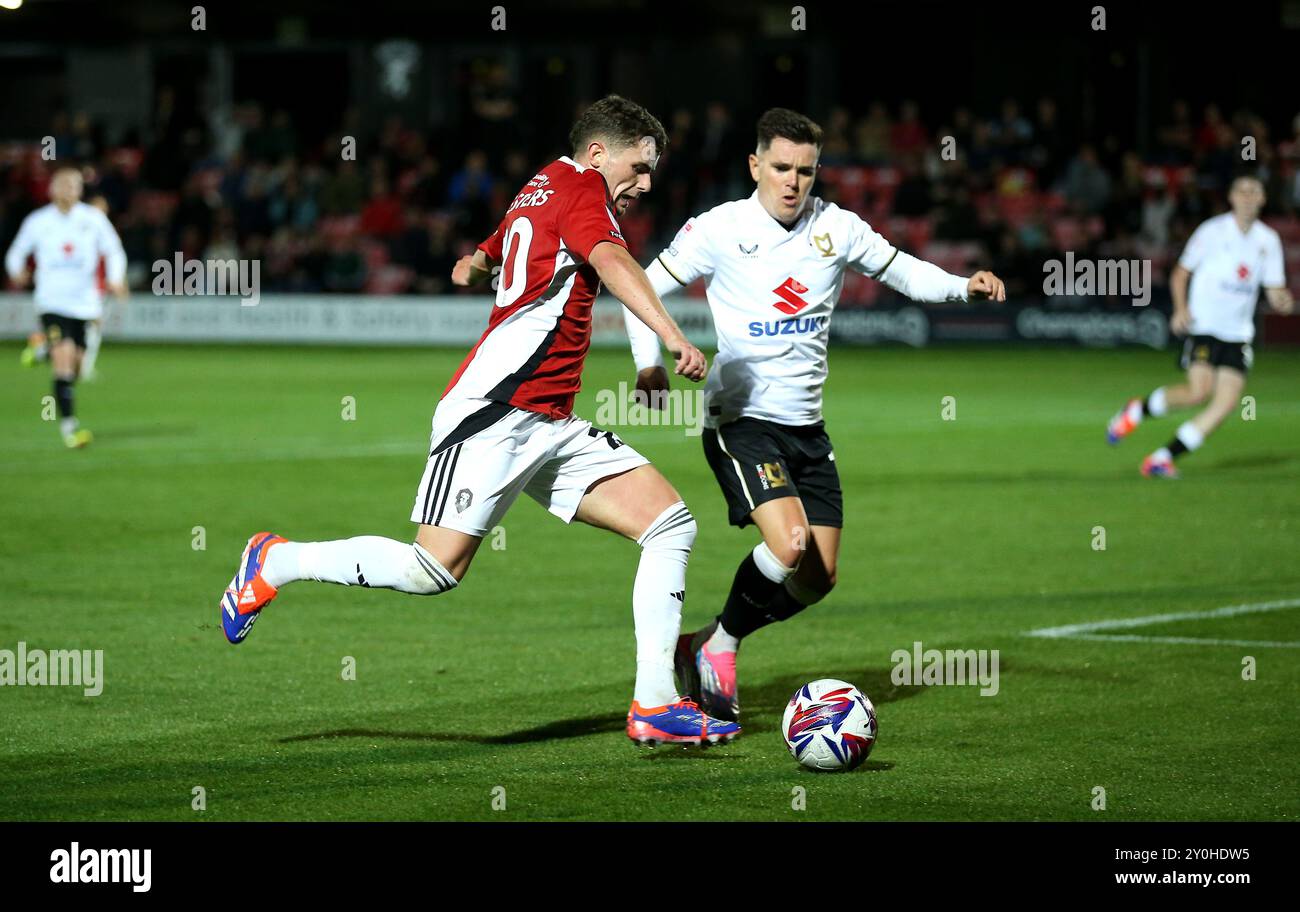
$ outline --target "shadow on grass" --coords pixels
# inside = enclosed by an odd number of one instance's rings
[[[567,739],[623,731],[627,714],[604,714],[559,720],[524,730],[494,735],[453,732],[432,732],[353,728],[332,730],[288,736],[278,739],[278,744],[341,738],[362,738],[438,742],[463,742],[493,745],[508,745]],[[745,695],[749,712],[743,723],[746,732],[777,731],[785,705],[796,690],[813,678],[805,674],[785,676],[748,688]],[[820,677],[832,677],[850,681],[864,690],[876,705],[918,695],[924,687],[895,687],[890,680],[890,668],[826,673]]]
[[[372,729],[340,729],[278,738],[279,743],[288,743],[335,738],[365,738],[441,742],[465,742],[495,745],[521,744],[581,737],[623,730],[627,714],[609,714],[597,716],[559,720],[529,729],[497,735],[482,735],[467,733],[392,731]]]
[[[1212,470],[1226,469],[1226,470],[1271,468],[1296,461],[1296,454],[1277,452],[1279,453],[1253,453],[1220,459],[1207,463],[1206,468]]]

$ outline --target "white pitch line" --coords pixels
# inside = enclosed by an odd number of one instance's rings
[[[1024,632],[1020,635],[1042,638],[1062,638],[1098,641],[1151,642],[1186,645],[1222,645],[1288,648],[1300,648],[1300,641],[1271,641],[1140,635],[1102,634],[1097,631],[1129,629],[1177,621],[1211,619],[1300,607],[1300,599],[1286,599],[1268,602],[1228,606],[1205,611],[1179,612],[1133,618],[1115,619],[1037,629]]]
[[[1278,648],[1300,648],[1300,641],[1273,641],[1164,636],[1148,636],[1133,634],[1080,634],[1062,638],[1095,641],[1163,643],[1167,644],[1232,646]]]

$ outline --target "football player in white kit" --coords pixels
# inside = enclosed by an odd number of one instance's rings
[[[5,258],[6,271],[13,282],[22,288],[31,277],[26,258],[35,255],[35,303],[48,341],[54,396],[60,418],[59,429],[68,448],[84,448],[92,439],[91,431],[80,428],[76,417],[73,387],[79,375],[85,350],[87,324],[102,317],[102,296],[97,286],[97,271],[101,255],[104,259],[107,289],[118,297],[125,297],[126,256],[119,238],[107,216],[100,210],[81,202],[83,183],[80,172],[68,166],[57,170],[50,181],[51,202],[27,215]]]
[[[1173,306],[1170,327],[1175,334],[1186,336],[1178,364],[1186,373],[1186,383],[1159,387],[1144,399],[1132,398],[1108,424],[1107,439],[1113,446],[1133,431],[1146,416],[1162,417],[1172,410],[1206,405],[1197,415],[1183,423],[1168,444],[1145,457],[1140,473],[1148,477],[1178,477],[1175,459],[1198,448],[1240,403],[1253,358],[1254,314],[1261,286],[1270,305],[1281,314],[1291,314],[1295,302],[1285,283],[1282,246],[1278,233],[1258,220],[1266,198],[1261,181],[1251,175],[1235,178],[1229,192],[1230,211],[1207,220],[1192,234],[1170,277]]]
[[[704,629],[680,636],[675,663],[681,691],[690,693],[711,716],[738,720],[736,655],[740,640],[765,625],[786,619],[826,596],[835,585],[844,509],[834,453],[822,421],[822,390],[826,379],[829,324],[848,269],[870,276],[918,302],[964,301],[973,298],[1006,299],[1002,281],[983,270],[967,280],[898,250],[855,214],[811,195],[823,135],[819,126],[800,113],[776,107],[758,119],[756,152],[748,157],[756,192],[746,199],[725,203],[688,221],[646,271],[660,297],[704,277],[720,350],[705,385],[704,452],[726,499],[733,526],[757,525],[763,540],[742,560],[721,615]],[[626,321],[638,372],[638,388],[655,400],[668,385],[656,337],[635,319]]]

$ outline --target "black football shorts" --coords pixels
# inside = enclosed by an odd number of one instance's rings
[[[752,524],[751,511],[760,504],[782,497],[794,496],[801,499],[810,524],[841,528],[843,523],[842,493],[832,446],[822,422],[806,426],[789,426],[749,417],[741,417],[716,429],[704,428],[702,436],[706,457],[726,497],[730,524],[741,527]]]

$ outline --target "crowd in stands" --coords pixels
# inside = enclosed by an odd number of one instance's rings
[[[542,164],[570,150],[525,140],[538,133],[518,129],[519,106],[490,78],[469,98],[470,121],[455,131],[427,130],[394,116],[365,136],[356,110],[347,111],[331,135],[309,144],[288,113],[248,101],[228,109],[184,113],[167,87],[160,90],[155,123],[115,144],[104,143],[104,129],[82,114],[57,113],[50,127],[60,163],[77,162],[87,174],[87,195],[103,195],[129,255],[133,287],[148,287],[150,262],[182,255],[200,259],[256,258],[261,261],[262,292],[449,293],[452,263],[490,233],[514,195]],[[1253,140],[1254,160],[1244,163],[1265,180],[1270,202],[1265,217],[1281,231],[1290,257],[1300,257],[1300,115],[1282,132],[1251,113],[1177,102],[1146,139],[1142,153],[1107,138],[1075,136],[1072,115],[1047,98],[1026,107],[1007,98],[996,111],[923,111],[912,101],[818,112],[826,133],[816,193],[859,213],[891,241],[954,272],[992,267],[1006,278],[1011,299],[1041,294],[1044,260],[1073,250],[1076,257],[1150,258],[1158,286],[1195,225],[1224,207],[1226,185],[1242,168],[1243,136]],[[680,106],[664,119],[671,140],[651,195],[634,205],[621,222],[630,245],[643,261],[653,255],[690,215],[753,191],[744,159],[753,146],[752,129],[718,102],[698,110]],[[50,166],[37,143],[0,146],[0,242],[8,245],[25,213],[44,203]],[[854,280],[846,285],[845,305],[872,304],[883,293],[875,283]],[[347,155],[348,138],[355,138],[355,155]],[[1300,275],[1294,259],[1287,274]]]

